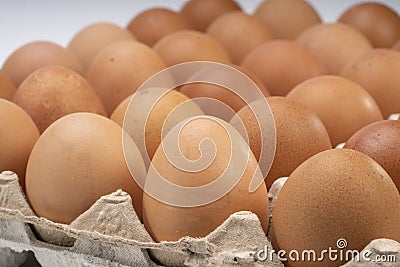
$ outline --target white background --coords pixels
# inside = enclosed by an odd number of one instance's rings
[[[17,48],[29,42],[37,40],[45,40],[52,41],[61,45],[66,46],[76,32],[82,28],[92,23],[101,21],[112,22],[125,27],[133,17],[139,12],[151,7],[160,6],[168,7],[174,10],[178,11],[186,0],[150,0],[146,1],[130,0],[118,0],[114,1],[108,0],[83,0],[79,1],[75,0],[70,1],[50,0],[25,0],[9,1],[1,0],[0,5],[0,66],[2,66],[7,57]],[[358,0],[309,0],[326,22],[334,22],[349,6],[362,1]],[[244,10],[251,14],[263,0],[237,0]],[[400,12],[400,0],[382,0],[377,2],[384,3]]]

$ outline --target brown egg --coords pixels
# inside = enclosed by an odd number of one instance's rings
[[[377,104],[368,92],[359,85],[347,79],[337,76],[320,76],[308,80],[295,87],[287,96],[291,100],[299,102],[303,104],[318,115],[324,124],[329,134],[333,147],[346,141],[353,134],[364,126],[376,121],[382,120],[383,118]]]
[[[400,17],[393,9],[381,3],[375,2],[377,3],[358,3],[347,10],[339,19],[339,21],[352,26],[364,34],[370,41],[374,47],[381,47],[388,48],[392,47],[395,42],[400,39]]]
[[[31,42],[17,49],[7,58],[2,67],[3,71],[7,73],[17,88],[22,81],[32,73],[40,68],[52,65],[60,65],[71,69],[81,74],[83,73],[83,67],[77,58],[71,53],[64,48],[54,43],[43,41],[34,41],[36,42]]]
[[[18,175],[20,184],[25,191],[25,174],[28,158],[35,143],[39,136],[39,132],[35,124],[26,112],[15,104],[4,99],[0,99],[0,173],[7,170],[15,172]]]
[[[98,96],[88,82],[81,76],[77,73],[69,69],[58,66],[49,66],[36,71],[26,78],[19,87],[14,96],[14,102],[21,107],[30,115],[41,133],[51,124],[58,119],[68,114],[78,112],[91,112],[106,116],[106,112]]]
[[[265,180],[268,190],[276,179],[289,176],[299,165],[312,156],[322,151],[327,150],[332,148],[328,133],[319,117],[313,112],[309,110],[303,105],[299,103],[291,101],[283,97],[268,97],[267,100],[274,118],[276,130],[276,147],[275,156],[271,168]],[[239,117],[246,129],[250,143],[249,144],[257,160],[259,160],[260,153],[262,149],[261,144],[261,136],[257,120],[249,106],[245,106],[237,114],[238,117],[234,117],[230,122],[236,129],[239,125]]]
[[[275,250],[284,250],[288,253],[293,250],[298,251],[301,259],[302,251],[315,250],[316,258],[320,258],[324,250],[331,248],[332,256],[337,255],[336,260],[329,260],[330,256],[325,252],[323,260],[309,261],[292,261],[286,253],[287,266],[321,266],[325,267],[334,266],[341,266],[345,262],[340,260],[340,254],[344,260],[351,249],[360,251],[374,239],[387,238],[400,242],[400,196],[395,186],[383,168],[372,159],[357,151],[346,149],[332,149],[318,154],[307,160],[292,173],[281,190],[275,204],[272,216],[271,237],[272,243]]]
[[[324,74],[326,69],[304,48],[292,41],[286,40],[274,40],[265,43],[259,46],[249,53],[242,63],[242,66],[255,74],[264,84],[271,94],[271,95],[282,96],[286,95],[292,88],[301,82],[310,78]]]
[[[400,121],[398,120],[388,121],[390,120],[384,120],[367,125],[354,134],[346,143],[344,147],[362,152],[376,161],[383,167],[392,179],[400,192]]]
[[[193,29],[193,25],[190,21],[180,14],[173,11],[169,9],[163,8],[152,8],[144,11],[139,14],[131,20],[127,28],[130,31],[136,36],[138,40],[152,47],[158,40],[169,34],[177,31],[184,30]]]
[[[1,68],[0,71],[0,98],[6,99],[11,101],[16,90],[16,88],[15,86],[7,74]]]
[[[398,70],[400,67],[400,54],[395,51],[387,49],[374,49],[356,58],[345,67],[341,73],[341,76],[345,77],[359,84],[365,88],[375,100],[379,106],[385,119],[386,118],[393,113],[400,113],[400,89],[400,77],[398,74]]]
[[[184,236],[199,237],[204,237],[219,226],[233,213],[237,211],[250,211],[258,215],[265,232],[268,226],[268,200],[266,187],[263,182],[254,192],[249,193],[249,185],[254,173],[258,168],[257,162],[252,153],[248,154],[248,146],[236,131],[228,123],[220,124],[209,116],[194,118],[181,127],[176,125],[162,141],[166,144],[173,142],[178,143],[180,153],[165,153],[161,146],[157,150],[146,178],[145,187],[145,192],[143,196],[143,211],[144,225],[155,241],[175,241]],[[206,168],[195,171],[189,167],[198,161],[210,163]],[[215,155],[210,147],[203,143],[204,138],[211,139],[215,146]],[[178,168],[173,165],[181,156],[188,160]],[[175,186],[165,186],[159,178],[164,178]],[[231,175],[221,177],[225,170]],[[208,188],[209,184],[216,181],[212,188]],[[224,183],[219,181],[225,178]],[[255,174],[261,175],[260,171]],[[162,202],[166,198],[166,202]]]
[[[254,14],[257,17],[268,27],[269,27],[278,38],[289,39],[294,39],[298,37],[298,35],[306,29],[313,25],[321,22],[321,18],[312,6],[304,0],[264,0],[257,8]]]
[[[41,135],[33,149],[28,162],[26,177],[26,187],[28,200],[37,215],[53,221],[68,224],[84,212],[102,196],[121,189],[127,192],[131,195],[137,215],[141,218],[142,198],[142,191],[131,176],[124,158],[122,146],[122,130],[117,124],[106,118],[95,114],[87,113],[76,113],[64,117],[58,120],[53,124]],[[143,162],[137,162],[136,166],[144,168]]]
[[[101,50],[107,46],[116,42],[123,41],[135,40],[135,36],[132,35],[128,30],[124,29],[117,25],[110,23],[96,23],[89,25],[79,31],[72,39],[68,45],[67,49],[73,53],[81,62],[85,71],[87,69],[94,58]]]
[[[186,30],[173,33],[166,36],[156,43],[153,48],[162,58],[168,66],[176,65],[177,64],[192,61],[212,61],[227,64],[231,62],[230,56],[223,46],[210,36],[203,33],[191,30]]]
[[[345,24],[339,23],[333,24],[318,24],[311,27],[306,30],[295,40],[304,47],[320,61],[326,68],[329,74],[339,74],[343,67],[354,58],[363,53],[373,48],[368,40],[368,39],[355,29]]]
[[[184,16],[191,21],[194,26],[196,30],[205,31],[210,24],[218,17],[223,14],[227,12],[241,10],[240,6],[236,2],[232,0],[217,0],[219,1],[211,0],[188,0],[182,8],[180,12]]]
[[[213,21],[213,22],[208,28],[206,32],[221,44],[227,50],[231,57],[233,63],[240,64],[244,57],[257,46],[274,38],[274,36],[270,30],[256,17],[244,13],[240,11],[234,11],[222,15]]]
[[[129,96],[123,100],[114,110],[110,117],[111,121],[112,120],[122,127],[123,127],[123,122],[125,117],[126,111],[129,105],[132,96]]]
[[[125,41],[112,44],[101,51],[95,58],[90,65],[86,74],[86,78],[96,91],[100,97],[108,113],[111,114],[120,102],[127,97],[135,92],[139,88],[141,84],[154,74],[166,68],[165,64],[158,54],[148,46],[142,43],[134,41]]]

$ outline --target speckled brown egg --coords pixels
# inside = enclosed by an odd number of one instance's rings
[[[377,2],[368,2],[366,3],[359,3],[346,10],[339,19],[339,21],[352,26],[364,34],[370,41],[374,47],[388,48],[392,47],[395,42],[400,39],[400,17],[394,10],[384,4]]]
[[[84,70],[86,70],[95,56],[104,48],[109,45],[116,42],[123,41],[135,40],[135,36],[134,36],[127,30],[119,26],[112,23],[95,23],[87,26],[80,30],[72,39],[68,45],[67,49],[73,53],[79,59],[83,66]]]
[[[231,63],[231,59],[225,48],[212,37],[201,32],[190,30],[186,30],[173,33],[166,36],[157,42],[153,47],[155,51],[159,54],[168,66],[191,61],[210,61],[228,64]]]
[[[0,70],[0,98],[6,99],[11,101],[15,92],[16,88],[14,84],[6,73],[1,69]]]
[[[292,261],[286,253],[288,266],[328,266],[341,266],[345,262],[340,260],[340,251],[343,251],[343,260],[350,250],[361,250],[374,239],[387,238],[400,242],[400,196],[393,182],[383,168],[371,158],[357,151],[346,149],[332,149],[318,154],[307,160],[292,173],[284,185],[277,198],[272,215],[271,238],[274,249],[287,251],[296,250],[300,252],[314,250],[318,258],[322,255],[322,251],[330,248],[338,252],[331,255],[338,255],[336,260],[331,261],[326,253],[321,261]]]
[[[51,124],[58,119],[68,114],[79,112],[91,112],[106,116],[107,114],[101,101],[89,83],[79,74],[67,68],[56,66],[49,66],[36,71],[26,78],[17,90],[14,96],[14,102],[21,107],[30,115],[41,133]]]
[[[223,45],[230,55],[234,64],[240,64],[244,57],[257,46],[274,38],[273,34],[257,17],[246,14],[240,11],[235,11],[224,14],[214,20],[212,24],[207,29],[206,33],[212,36],[216,40]]]
[[[373,122],[378,121],[383,119],[380,109],[372,97],[363,87],[352,81],[338,76],[328,75],[313,78],[306,81],[295,87],[287,96],[291,100],[299,102],[303,104],[318,115],[324,124],[329,134],[333,147],[346,141],[350,136],[363,127]]]
[[[396,120],[385,120],[370,124],[362,128],[351,137],[347,141],[344,147],[362,152],[370,157],[380,164],[385,169],[396,185],[399,192],[400,190],[400,121]]]
[[[315,57],[304,48],[293,41],[285,40],[272,40],[257,47],[246,56],[241,65],[256,75],[264,84],[269,91],[274,96],[284,96],[295,86],[303,81],[313,77],[321,75],[325,73],[325,68]]]
[[[389,49],[373,49],[356,58],[345,67],[341,73],[341,76],[345,77],[359,84],[365,88],[375,100],[379,106],[385,118],[394,113],[400,113],[400,89],[400,77],[398,74],[398,70],[400,67],[400,53]]]
[[[39,136],[39,132],[35,124],[26,112],[21,108],[15,104],[4,99],[0,99],[0,173],[7,170],[15,172],[18,175],[20,184],[24,191],[25,187],[25,174],[28,158],[35,143]]]
[[[318,24],[311,27],[304,31],[304,32],[295,40],[304,47],[320,61],[326,68],[329,74],[339,74],[343,67],[354,58],[366,51],[372,49],[372,46],[366,37],[350,26],[340,23],[335,23],[333,24]]]
[[[211,0],[190,0],[185,3],[181,9],[180,13],[192,22],[196,30],[205,31],[210,24],[218,17],[223,14],[227,12],[241,10],[240,6],[236,2],[232,0],[217,0],[219,1]]]
[[[166,8],[150,8],[140,13],[132,19],[127,27],[127,29],[133,33],[138,40],[150,46],[152,46],[159,40],[163,37],[169,34],[177,31],[184,30],[193,29],[193,25],[187,18],[180,14],[176,12]]]
[[[2,68],[9,76],[17,88],[21,83],[22,81],[32,73],[40,68],[53,65],[57,65],[65,67],[75,71],[81,74],[84,72],[82,65],[78,59],[69,51],[57,44],[46,41],[35,41],[26,44],[14,51],[5,61]]]
[[[254,14],[257,17],[268,27],[269,27],[278,38],[287,39],[294,39],[298,37],[298,35],[306,29],[313,25],[321,22],[321,18],[314,8],[307,2],[303,0],[264,0],[257,8]]]

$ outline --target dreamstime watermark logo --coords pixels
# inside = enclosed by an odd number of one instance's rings
[[[232,190],[242,177],[246,169],[250,151],[248,137],[243,123],[230,106],[216,99],[203,97],[186,100],[175,107],[168,114],[162,124],[162,129],[158,129],[151,118],[155,113],[160,112],[163,99],[173,90],[183,85],[195,83],[206,83],[222,87],[239,97],[251,110],[258,125],[262,150],[258,162],[258,166],[249,185],[248,192],[252,192],[262,185],[271,167],[275,153],[276,141],[275,125],[271,111],[263,94],[254,82],[246,75],[231,66],[213,62],[189,62],[170,67],[154,75],[144,82],[132,97],[125,115],[123,127],[123,147],[125,159],[129,170],[137,183],[148,195],[166,204],[181,207],[191,207],[204,205],[214,202]],[[191,123],[199,119],[207,120],[223,128],[230,141],[230,153],[225,153],[229,159],[229,163],[221,174],[206,185],[191,187],[187,187],[175,184],[163,174],[163,170],[158,170],[151,162],[151,155],[146,137],[149,131],[159,131],[161,141],[157,149],[162,149],[167,160],[175,168],[184,172],[195,173],[204,171],[212,165],[218,153],[218,147],[216,142],[210,138],[205,137],[199,143],[187,144],[194,148],[198,148],[200,155],[198,159],[188,159],[181,150],[180,137],[183,130]],[[235,127],[228,122],[232,119],[236,121]]]
[[[320,251],[311,250],[304,250],[300,251],[296,250],[289,250],[291,251],[269,249],[267,246],[260,250],[256,253],[257,260],[262,261],[273,261],[274,256],[275,257],[282,262],[286,262],[289,260],[295,262],[322,262],[327,260],[334,262],[346,262],[350,261],[361,262],[387,262],[392,263],[396,262],[396,255],[388,255],[384,254],[380,255],[374,255],[371,250],[366,249],[362,251],[347,249],[348,244],[346,239],[341,238],[337,240],[335,248],[329,247]]]

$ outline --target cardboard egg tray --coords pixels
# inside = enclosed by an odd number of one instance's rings
[[[41,266],[111,266],[115,267],[132,266],[267,266],[276,267],[284,265],[274,256],[272,261],[257,261],[256,252],[267,247],[272,250],[271,245],[266,236],[256,215],[250,212],[245,211],[234,213],[221,225],[214,231],[204,238],[195,238],[185,237],[176,242],[165,242],[155,243],[147,232],[134,211],[130,196],[121,190],[102,197],[88,210],[82,214],[69,225],[52,222],[44,218],[40,218],[35,215],[28,204],[18,182],[18,178],[13,172],[2,172],[0,176],[0,267],[18,266],[24,262],[28,251],[32,251]],[[396,252],[397,261],[400,265],[400,244],[394,241],[376,240],[377,247],[372,251],[379,253]],[[269,193],[270,207],[271,212],[278,193],[286,178],[281,178],[275,182]],[[345,266],[376,266],[365,262],[361,265],[354,265],[350,262]],[[378,265],[382,266],[396,266],[394,265]],[[387,244],[392,245],[388,249]]]

